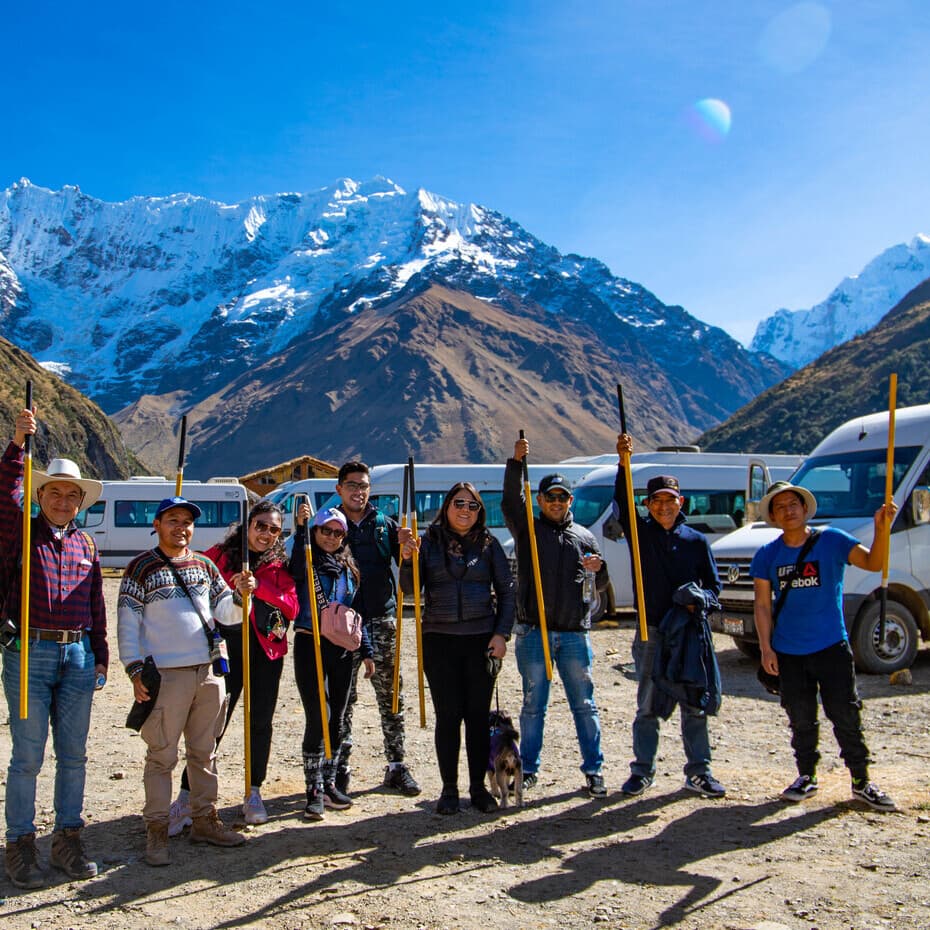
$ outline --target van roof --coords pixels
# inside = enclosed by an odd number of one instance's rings
[[[818,456],[836,452],[863,449],[887,448],[889,414],[886,410],[850,420],[833,430],[816,446],[811,455]],[[895,446],[924,446],[930,434],[930,404],[896,409],[895,420]]]

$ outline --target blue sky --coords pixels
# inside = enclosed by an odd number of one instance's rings
[[[678,0],[430,3],[257,3],[165,0],[157,5],[34,2],[5,8],[3,28],[0,189],[23,177],[50,188],[73,184],[104,200],[188,191],[231,203],[264,192],[312,190],[344,177],[388,176],[408,189],[423,187],[457,200],[478,202],[507,214],[558,249],[599,257],[615,271],[747,341],[759,319],[778,308],[811,306],[886,247],[930,230],[930,94],[930,21],[925,0],[682,2]],[[725,101],[733,118],[728,133],[694,117],[693,105],[706,98]]]

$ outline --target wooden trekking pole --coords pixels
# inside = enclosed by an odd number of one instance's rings
[[[532,500],[532,493],[528,470],[527,456],[522,459],[522,471],[528,535],[538,612],[541,639],[547,680],[552,681],[552,668],[541,576],[535,530],[535,523]],[[525,439],[525,432],[522,428],[519,432],[519,439]]]
[[[19,717],[24,720],[28,718],[29,635],[30,583],[31,554],[32,452],[32,434],[26,433],[24,444],[23,501],[23,515],[21,569],[20,643]],[[26,381],[26,410],[33,411],[33,385],[31,380]]]
[[[313,565],[311,542],[311,520],[308,515],[305,549],[305,560],[314,647],[314,653],[325,757],[328,761],[332,759],[332,750],[329,732],[327,705],[322,661],[319,610],[316,594],[316,588]],[[309,496],[304,498],[309,508]]]
[[[185,457],[186,443],[187,415],[182,415],[181,422],[179,444],[178,464],[177,464],[175,496],[179,497],[182,496],[184,461]]]
[[[629,516],[630,534],[629,542],[633,570],[641,641],[648,642],[648,632],[645,608],[644,589],[638,535],[638,519],[635,501],[630,453],[625,452],[620,456],[626,479],[626,493]],[[627,429],[622,387],[618,382],[617,393],[621,432],[626,435]]]
[[[420,576],[419,569],[419,548],[414,548],[412,555],[412,564],[417,655],[418,677],[418,688],[420,723],[421,728],[426,728],[425,690],[424,681],[421,606]],[[415,488],[415,473],[414,460],[411,455],[408,459],[409,493],[409,502],[411,517],[411,527],[415,543],[418,535],[417,506]]]
[[[396,622],[395,650],[392,691],[392,713],[397,714],[399,709],[401,650],[404,595],[403,589],[398,583],[398,596]],[[405,465],[404,468],[400,509],[402,529],[407,527],[408,487],[409,471],[409,466]]]
[[[891,373],[889,381],[889,417],[885,491],[885,505],[893,502],[894,483],[895,422],[897,383],[897,373]],[[890,556],[890,524],[884,541],[882,575],[880,593],[880,610],[878,632],[878,646],[884,643],[886,628],[887,596]]]
[[[241,594],[242,604],[242,694],[244,729],[244,766],[245,798],[249,799],[251,788],[251,694],[250,671],[250,625],[251,599],[250,592],[247,590]],[[249,572],[249,553],[248,530],[249,503],[246,499],[242,504],[242,536],[241,547],[242,563],[241,572]]]

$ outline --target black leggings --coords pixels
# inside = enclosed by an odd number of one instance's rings
[[[249,785],[260,787],[265,780],[270,753],[273,729],[272,723],[278,697],[280,680],[283,668],[283,658],[270,659],[258,641],[255,631],[250,625],[250,737],[251,768]],[[229,701],[223,733],[217,741],[217,747],[227,729],[235,707],[243,688],[243,659],[241,629],[236,628],[225,637],[228,650],[230,671],[225,680]],[[190,790],[186,766],[181,778],[181,789]]]
[[[293,652],[296,682],[305,713],[305,727],[302,746],[303,753],[323,752],[323,739],[313,640],[312,634],[296,632],[294,636]],[[325,686],[329,709],[328,725],[332,752],[335,756],[343,736],[343,721],[349,694],[353,666],[351,653],[322,638],[321,652]]]
[[[483,789],[490,748],[489,714],[494,680],[487,672],[487,650],[491,634],[455,635],[440,633],[428,633],[423,636],[423,653],[424,669],[429,685],[436,718],[435,731],[435,746],[444,792],[457,792],[459,755],[461,740],[461,726],[464,721],[470,792]]]

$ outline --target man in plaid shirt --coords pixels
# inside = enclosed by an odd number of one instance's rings
[[[9,710],[12,747],[5,798],[6,834],[5,869],[11,881],[20,888],[41,888],[46,878],[37,861],[35,815],[36,780],[43,763],[50,722],[56,758],[54,805],[56,815],[49,862],[76,880],[96,876],[98,866],[86,858],[81,841],[87,739],[93,693],[98,680],[105,681],[109,657],[106,636],[106,617],[99,560],[93,540],[73,523],[79,511],[93,504],[102,492],[102,483],[82,478],[76,464],[66,459],[53,459],[46,473],[35,471],[32,494],[41,511],[31,522],[29,628],[28,644],[14,638],[3,650],[2,680]],[[23,527],[22,494],[25,437],[36,432],[35,410],[23,410],[16,419],[13,439],[0,459],[0,562],[4,579],[3,616],[20,626],[22,531]],[[20,719],[20,649],[28,648],[28,719]]]

